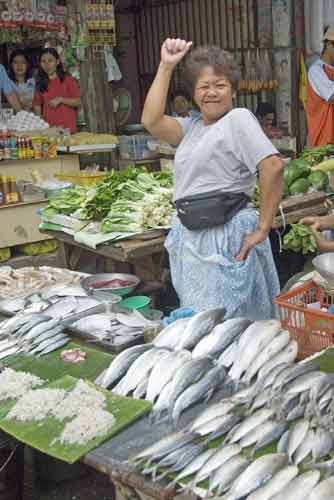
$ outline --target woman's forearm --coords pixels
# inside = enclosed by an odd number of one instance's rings
[[[161,63],[160,64],[156,76],[148,93],[145,102],[141,120],[146,129],[150,130],[153,127],[163,118],[165,112],[169,87],[171,79],[173,73],[173,69]]]
[[[260,213],[259,217],[258,228],[264,231],[269,232],[278,209],[279,204],[282,198],[283,190],[283,170],[284,166],[282,160],[277,156],[271,156],[261,162],[259,172],[260,196]]]
[[[321,230],[334,230],[334,215],[329,215],[327,216],[322,216],[318,218]]]
[[[62,103],[70,107],[77,108],[81,106],[81,99],[79,98],[68,98],[62,97]]]

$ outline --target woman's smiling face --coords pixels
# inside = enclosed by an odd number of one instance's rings
[[[235,92],[229,80],[226,79],[224,75],[217,75],[211,66],[205,66],[200,73],[194,88],[194,100],[200,109],[202,114],[203,120],[206,125],[212,124],[221,118],[233,108],[233,99]]]

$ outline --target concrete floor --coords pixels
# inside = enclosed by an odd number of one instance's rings
[[[38,487],[36,493],[36,500],[114,500],[114,489],[107,476],[87,468],[87,474],[83,477],[58,482],[50,481],[38,481]]]

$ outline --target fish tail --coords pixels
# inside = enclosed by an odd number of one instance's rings
[[[165,471],[159,475],[155,475],[154,477],[151,478],[155,481],[159,481],[163,479],[164,477],[168,475],[169,471]]]

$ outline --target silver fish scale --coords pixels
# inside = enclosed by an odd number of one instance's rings
[[[288,456],[285,454],[268,454],[259,458],[250,464],[247,468],[236,480],[229,491],[226,496],[226,500],[238,500],[245,497],[261,486],[271,479],[274,474],[288,464]]]
[[[298,476],[291,481],[277,494],[273,496],[271,500],[305,500],[318,482],[320,478],[320,471],[310,471],[302,474]],[[319,498],[318,498],[318,500],[324,500]]]
[[[231,485],[240,475],[240,474],[246,470],[250,463],[248,459],[242,455],[234,456],[228,461],[215,471],[210,482],[209,488],[211,492],[217,489],[217,494],[219,495],[225,491],[228,490]]]
[[[293,466],[287,466],[282,469],[275,474],[265,485],[255,491],[247,497],[247,500],[270,500],[274,495],[278,493],[293,479],[297,476],[299,472],[298,467],[291,465]]]
[[[203,337],[211,332],[216,325],[222,322],[225,313],[225,309],[221,308],[216,308],[198,313],[190,319],[177,346],[177,350],[184,349],[192,349]]]
[[[169,404],[169,408],[173,407],[176,400],[181,393],[190,385],[194,383],[199,380],[201,376],[211,368],[213,364],[211,358],[198,358],[189,361],[184,364],[176,373],[172,381],[172,389]]]
[[[204,398],[209,399],[213,393],[223,381],[226,375],[226,372],[223,367],[217,366],[210,370],[196,383],[191,385],[180,395],[176,401],[173,409],[172,418],[174,423],[177,423],[182,412],[190,406]]]
[[[159,442],[155,443],[138,454],[134,457],[134,461],[151,457],[155,460],[169,453],[175,449],[181,447],[197,438],[197,434],[190,432],[179,431],[162,438]]]
[[[307,500],[333,500],[334,496],[334,477],[329,478],[322,481],[317,485],[315,487],[311,492]]]
[[[102,387],[107,388],[124,375],[135,360],[144,352],[151,348],[151,344],[145,344],[137,346],[131,347],[127,349],[122,352],[115,358],[107,369],[100,384]]]
[[[191,352],[184,350],[175,352],[171,352],[167,357],[163,358],[154,366],[150,375],[149,380],[146,398],[149,401],[154,402],[158,395],[160,394],[162,390],[173,377],[179,368],[187,361],[191,360]]]

